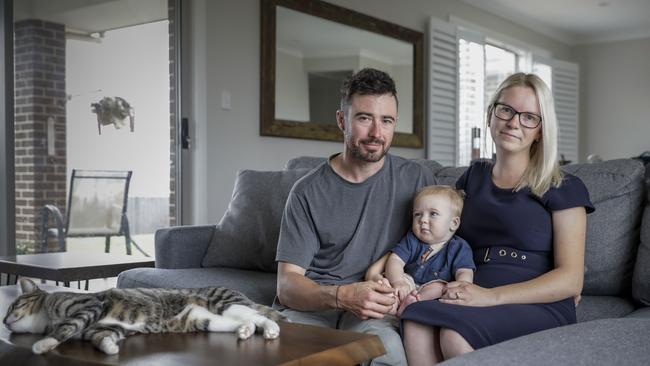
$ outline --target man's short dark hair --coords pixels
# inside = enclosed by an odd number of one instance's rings
[[[377,95],[390,94],[394,96],[397,104],[397,93],[394,80],[385,72],[371,68],[365,68],[345,79],[341,89],[341,110],[345,110],[351,103],[352,95]]]

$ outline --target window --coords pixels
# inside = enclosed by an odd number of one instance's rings
[[[534,72],[544,80],[554,94],[559,125],[559,156],[564,160],[577,161],[578,81],[578,69],[576,64],[555,60],[547,56],[537,56],[548,53],[542,50],[533,50],[521,42],[492,34],[486,36],[487,31],[476,31],[464,25],[460,26],[434,18],[430,22],[430,71],[427,158],[436,160],[444,165],[467,166],[474,157],[491,158],[493,154],[493,147],[485,119],[487,104],[500,83],[511,74],[518,72]]]
[[[516,72],[518,56],[515,52],[490,44],[485,45],[459,38],[459,124],[457,165],[461,166],[468,165],[474,157],[471,152],[475,149],[480,150],[480,157],[487,158],[492,156],[493,149],[492,144],[488,144],[488,132],[486,128],[485,119],[487,104],[500,83],[508,76]]]

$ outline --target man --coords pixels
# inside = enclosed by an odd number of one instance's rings
[[[385,318],[395,301],[392,288],[377,282],[363,281],[366,269],[396,244],[409,228],[411,217],[411,199],[420,188],[433,183],[431,173],[416,163],[388,154],[397,122],[398,104],[394,82],[386,73],[372,69],[363,69],[347,80],[342,89],[341,109],[336,113],[337,123],[344,135],[343,152],[332,156],[324,163],[296,182],[288,198],[283,216],[276,259],[278,263],[278,296],[274,305],[295,322],[368,333],[379,335],[388,354],[373,360],[373,364],[407,365],[395,318]]]

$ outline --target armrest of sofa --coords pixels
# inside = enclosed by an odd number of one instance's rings
[[[215,230],[215,225],[202,225],[200,226],[181,226],[165,228],[157,230],[155,234],[155,264],[156,268],[165,268],[169,269],[186,268],[200,268],[203,258],[210,243]]]

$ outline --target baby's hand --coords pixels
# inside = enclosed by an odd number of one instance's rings
[[[406,297],[412,290],[412,289],[408,284],[408,283],[404,281],[402,281],[394,283],[394,287],[400,301],[403,301]]]

